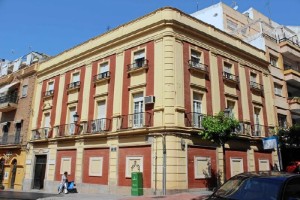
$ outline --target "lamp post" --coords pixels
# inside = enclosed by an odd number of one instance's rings
[[[76,129],[78,125],[77,125],[79,118],[79,116],[76,111],[73,116],[74,125],[75,127],[74,126],[75,130],[74,132],[77,133]]]

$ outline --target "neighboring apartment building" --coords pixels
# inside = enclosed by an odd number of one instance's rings
[[[35,81],[35,75],[38,63],[47,57],[45,55],[35,52],[28,53],[29,54],[15,60],[16,61],[1,60],[0,65],[0,188],[22,190],[25,170],[25,164],[27,148],[27,140],[31,110],[31,105]]]
[[[261,138],[269,136],[275,125],[271,79],[264,52],[232,36],[174,8],[162,8],[147,15],[125,24],[62,53],[41,64],[37,74],[37,85],[33,104],[31,145],[26,161],[25,190],[35,188],[53,192],[57,191],[57,186],[64,171],[68,172],[70,181],[74,180],[78,191],[83,192],[106,192],[130,194],[131,182],[131,173],[138,171],[143,173],[143,186],[145,194],[183,191],[209,187],[215,183],[216,179],[224,164],[222,149],[211,142],[201,140],[198,134],[202,127],[201,121],[205,115],[214,115],[226,109],[241,122],[237,133],[239,137],[226,144],[226,155],[227,178],[244,171],[270,170],[272,165],[278,162],[276,151],[263,150]]]
[[[273,79],[274,103],[275,101],[274,107],[276,114],[277,121],[276,126],[280,128],[284,128],[300,122],[300,36],[299,31],[300,27],[280,25],[256,10],[251,8],[242,13],[222,3],[218,3],[209,7],[192,14],[193,16],[222,30],[243,40],[256,47],[265,51],[267,59],[271,62],[269,68]]]

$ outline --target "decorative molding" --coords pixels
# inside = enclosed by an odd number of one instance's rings
[[[175,107],[175,112],[179,112],[183,113],[187,110],[183,107]]]
[[[67,101],[67,105],[73,104],[77,104],[78,102],[78,100],[73,100],[68,102]]]
[[[164,107],[156,107],[158,108],[154,108],[153,111],[156,112],[163,112],[164,111]]]
[[[192,88],[206,92],[207,92],[207,88],[204,86],[192,83],[190,83],[190,87]]]
[[[94,100],[95,99],[103,97],[107,97],[108,96],[108,92],[106,92],[99,94],[95,94],[94,96]]]
[[[129,85],[128,90],[133,90],[146,87],[146,83],[142,83],[142,84],[130,86]]]
[[[227,97],[238,100],[239,98],[237,95],[228,93],[223,94]]]
[[[252,100],[252,103],[259,106],[263,106],[263,103],[261,102],[257,102],[259,101]]]

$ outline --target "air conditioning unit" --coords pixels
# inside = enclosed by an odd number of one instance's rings
[[[150,104],[155,103],[155,96],[145,96],[144,99],[145,104]]]
[[[244,130],[244,124],[243,123],[239,123],[239,126],[235,129],[237,130],[235,130],[237,134],[243,134]]]

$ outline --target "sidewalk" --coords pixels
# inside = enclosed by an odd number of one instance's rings
[[[209,191],[200,191],[198,192],[187,192],[170,195],[162,196],[153,196],[131,196],[112,194],[105,194],[101,193],[97,194],[88,194],[76,193],[62,194],[58,194],[52,197],[42,198],[39,199],[48,200],[69,199],[76,200],[97,200],[101,199],[106,200],[147,200],[154,199],[173,200],[193,200],[191,199],[197,200],[201,196],[208,195],[212,193]]]

